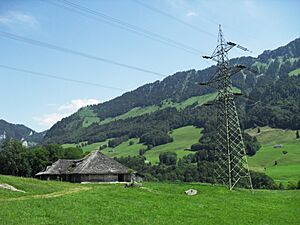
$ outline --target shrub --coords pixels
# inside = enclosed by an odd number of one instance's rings
[[[162,152],[164,153],[160,153],[159,157],[160,165],[164,164],[165,165],[176,165],[177,159],[177,154],[173,152]]]
[[[173,140],[168,134],[161,131],[155,130],[154,130],[145,134],[140,137],[140,142],[145,144],[148,145],[156,146],[168,143],[173,141]]]

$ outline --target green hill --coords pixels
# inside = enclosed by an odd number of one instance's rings
[[[0,183],[7,183],[27,192],[25,193],[13,192],[8,190],[0,189],[0,224],[6,225],[11,224],[100,224],[128,224],[132,225],[137,224],[203,224],[207,225],[214,224],[287,224],[291,225],[300,223],[300,191],[278,191],[256,190],[252,193],[248,190],[241,189],[233,191],[229,191],[221,186],[214,186],[197,183],[144,183],[142,188],[125,188],[120,184],[75,184],[53,181],[49,182],[37,180],[4,176],[0,176]],[[197,190],[199,194],[195,196],[186,196],[183,192],[191,187]]]
[[[288,130],[277,129],[266,127],[262,127],[264,128],[260,128],[261,132],[257,134],[257,129],[251,129],[247,130],[250,135],[256,136],[262,147],[254,156],[248,159],[250,168],[257,171],[264,172],[278,182],[286,182],[291,181],[296,182],[300,180],[300,140],[296,138],[296,131]],[[281,148],[273,148],[277,145],[281,145]],[[278,163],[275,166],[275,160]]]

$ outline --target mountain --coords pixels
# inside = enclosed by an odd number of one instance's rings
[[[23,125],[9,123],[4,120],[0,119],[0,142],[6,139],[10,139],[11,138],[19,140],[23,142],[24,144],[33,145],[42,141],[46,132],[41,132],[39,133]]]
[[[193,70],[179,72],[160,81],[144,85],[107,102],[83,108],[74,114],[55,124],[45,135],[44,142],[71,143],[86,141],[95,142],[113,138],[119,138],[123,141],[129,138],[140,138],[144,140],[155,131],[159,130],[164,133],[183,126],[192,125],[203,127],[212,116],[214,111],[202,106],[205,102],[210,101],[215,97],[214,89],[206,87],[200,87],[195,83],[207,81],[216,71],[216,67],[212,66],[206,69],[197,71]],[[284,46],[271,51],[267,50],[257,57],[242,57],[229,60],[233,64],[243,64],[256,73],[245,70],[233,76],[233,84],[237,91],[241,91],[255,100],[256,104],[247,101],[237,100],[238,107],[243,128],[248,128],[257,125],[266,125],[283,128],[300,129],[299,115],[300,105],[299,101],[300,91],[300,76],[292,76],[300,74],[300,38],[298,38]]]

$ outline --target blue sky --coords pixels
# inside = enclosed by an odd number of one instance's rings
[[[22,123],[38,131],[46,129],[62,118],[69,115],[85,105],[106,101],[147,83],[163,79],[161,77],[124,68],[85,58],[35,46],[5,38],[0,35],[0,64],[44,73],[116,87],[124,90],[115,90],[41,77],[0,68],[0,103],[1,107],[0,118],[13,123]],[[201,69],[207,67],[207,63],[201,59],[201,54],[197,55],[152,40],[75,13],[54,5],[50,2],[58,3],[56,0],[43,1],[39,0],[1,0],[0,5],[0,31],[3,31],[64,47],[165,74],[170,75],[178,71],[193,69]],[[225,1],[217,0],[208,1],[198,0],[156,0],[146,1],[140,0],[187,23],[194,25],[211,34],[217,35],[218,23],[222,24],[226,40],[234,41],[254,51],[250,55],[256,56],[266,49],[273,49],[286,44],[296,38],[300,36],[300,21],[299,14],[300,2],[296,0],[252,0],[229,0]],[[187,45],[207,54],[212,52],[216,44],[216,38],[204,32],[200,32],[146,8],[132,0],[69,0],[75,3],[89,8]],[[235,49],[230,56],[234,57],[248,54]]]

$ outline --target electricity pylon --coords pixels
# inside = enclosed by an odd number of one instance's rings
[[[251,189],[253,189],[251,178],[247,161],[245,148],[234,98],[241,93],[234,93],[231,78],[232,75],[246,68],[244,65],[230,65],[228,58],[228,53],[233,47],[237,47],[245,51],[249,51],[248,49],[236,44],[232,42],[226,42],[222,32],[221,25],[219,25],[218,44],[216,48],[211,56],[202,56],[206,59],[211,59],[217,62],[218,70],[207,83],[199,83],[202,85],[208,85],[217,89],[218,93],[215,101],[217,108],[217,134],[216,139],[217,145],[216,149],[217,165],[216,173],[217,181],[226,184],[231,191],[238,183],[248,184],[246,185]]]

